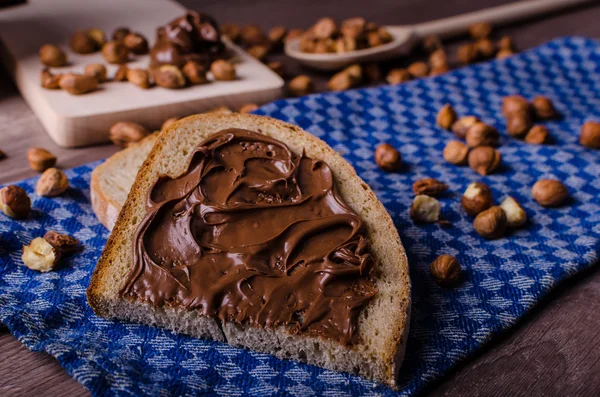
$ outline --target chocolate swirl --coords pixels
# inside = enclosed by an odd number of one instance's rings
[[[324,162],[293,154],[283,142],[248,130],[228,129],[211,136],[195,149],[188,171],[178,178],[160,178],[151,190],[148,199],[148,212],[136,231],[133,250],[134,267],[120,295],[149,302],[156,306],[180,306],[220,320],[265,327],[289,325],[289,332],[323,336],[347,344],[357,342],[357,317],[361,309],[378,291],[369,277],[372,264],[364,223],[352,208],[346,204],[337,191],[332,172]]]

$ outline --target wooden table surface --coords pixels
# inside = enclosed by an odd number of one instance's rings
[[[597,266],[564,283],[533,310],[526,318],[508,332],[495,338],[475,356],[460,364],[444,378],[433,383],[424,393],[439,396],[600,396],[600,275],[600,270]],[[361,15],[380,24],[415,23],[505,3],[501,0],[371,0],[367,2],[359,0],[304,0],[300,2],[292,0],[181,0],[184,5],[207,12],[221,22],[234,22],[240,24],[256,24],[266,29],[276,25],[305,28],[321,16],[331,16],[337,19]],[[36,175],[27,167],[26,150],[33,146],[46,147],[59,157],[59,167],[68,168],[109,156],[118,149],[110,145],[76,149],[60,149],[49,138],[4,71],[0,71],[0,148],[10,156],[0,163],[0,184]],[[46,354],[29,352],[0,324],[0,396],[88,396],[88,392],[65,373],[55,359]],[[559,36],[578,35],[600,38],[600,3],[500,29],[496,33],[512,35],[520,49],[525,49]],[[285,62],[290,75],[306,71],[281,56],[275,56]],[[316,79],[318,87],[324,87],[328,75],[309,73]],[[455,43],[450,45],[451,50],[456,47]]]

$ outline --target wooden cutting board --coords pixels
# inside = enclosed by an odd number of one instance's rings
[[[233,53],[239,78],[235,81],[213,81],[209,73],[210,83],[177,90],[170,90],[159,87],[143,90],[129,83],[109,82],[102,84],[98,91],[75,97],[61,90],[47,90],[40,87],[39,74],[43,66],[38,59],[38,50],[44,43],[51,43],[59,46],[67,53],[70,65],[62,68],[52,68],[53,72],[63,73],[70,71],[82,73],[85,65],[92,63],[106,64],[100,53],[80,55],[71,51],[68,44],[71,36],[76,30],[97,27],[103,29],[109,37],[117,27],[125,26],[144,35],[149,41],[150,45],[154,44],[156,28],[185,13],[185,7],[168,0],[113,0],[91,1],[63,0],[29,0],[24,4],[6,8],[0,11],[0,37],[2,41],[2,59],[23,96],[54,141],[61,146],[73,147],[89,145],[107,141],[109,127],[117,121],[136,121],[157,130],[165,119],[197,113],[219,106],[236,108],[245,103],[263,103],[271,101],[281,96],[284,82],[277,74],[233,44],[226,43]],[[149,56],[136,56],[127,66],[147,68]],[[112,77],[117,69],[117,65],[107,65],[108,76]]]

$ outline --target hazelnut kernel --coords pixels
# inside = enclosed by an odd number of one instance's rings
[[[434,197],[437,196],[448,189],[448,185],[436,179],[432,178],[426,178],[414,182],[412,187],[415,195],[425,195]]]
[[[157,85],[161,87],[172,89],[177,89],[185,87],[186,82],[185,78],[181,70],[177,66],[173,65],[163,65],[153,71],[154,80]]]
[[[314,90],[314,86],[311,78],[305,75],[300,75],[288,82],[288,88],[291,94],[295,96],[301,96],[311,94]]]
[[[475,171],[481,175],[484,176],[497,170],[501,163],[501,154],[493,148],[488,146],[480,146],[473,149],[469,152],[468,159],[469,166]]]
[[[69,185],[69,181],[67,177],[64,172],[56,168],[50,168],[45,171],[42,174],[36,185],[36,194],[43,197],[52,197],[57,196],[63,193],[68,189]]]
[[[106,41],[106,37],[104,31],[98,28],[91,28],[86,31],[86,32],[89,37],[93,40],[96,46],[96,48],[101,48],[102,46]]]
[[[499,134],[497,130],[493,127],[484,123],[480,122],[476,122],[467,130],[465,138],[466,142],[469,147],[488,146],[494,146],[498,145],[499,138]]]
[[[73,95],[81,95],[96,90],[98,86],[98,80],[95,78],[90,76],[71,73],[68,73],[61,76],[59,80],[59,84],[60,88],[64,90]]]
[[[44,239],[49,243],[61,254],[68,254],[77,251],[81,248],[79,244],[79,240],[69,235],[65,234],[61,234],[55,231],[50,230],[44,235]]]
[[[149,132],[146,128],[139,124],[134,122],[118,122],[112,126],[109,131],[109,139],[115,144],[125,147],[127,147],[133,143],[141,140],[147,136]]]
[[[387,82],[390,84],[400,84],[411,80],[411,76],[409,72],[405,69],[401,68],[396,68],[398,69],[394,69],[390,70],[386,77]]]
[[[429,73],[429,66],[424,62],[415,62],[413,63],[407,67],[407,70],[413,78],[421,78],[426,77]]]
[[[92,53],[97,51],[99,47],[95,40],[86,32],[82,31],[77,31],[72,35],[70,45],[72,50],[77,53],[82,54],[87,54]]]
[[[543,179],[536,182],[532,188],[532,196],[539,204],[545,207],[556,207],[561,205],[566,201],[569,196],[568,188],[558,180]]]
[[[58,262],[60,258],[60,254],[51,244],[41,237],[34,238],[29,245],[23,247],[23,251],[22,258],[23,262],[28,268],[42,272],[47,272],[52,270]]]
[[[49,168],[54,167],[57,161],[57,157],[47,150],[42,148],[30,148],[27,153],[27,158],[31,169],[36,170],[34,171],[42,172]]]
[[[480,121],[476,116],[462,116],[457,121],[452,124],[452,131],[457,137],[461,139],[465,139],[468,129],[476,123]]]
[[[109,41],[102,46],[102,55],[106,61],[112,64],[119,64],[126,63],[129,57],[129,53],[127,47],[120,41]]]
[[[182,71],[186,78],[189,83],[193,85],[204,84],[208,82],[206,74],[206,70],[204,66],[194,61],[189,61],[183,66]]]
[[[375,162],[382,170],[390,172],[399,170],[402,164],[402,157],[400,153],[392,146],[386,143],[384,143],[379,145],[376,149],[375,154]]]
[[[54,45],[50,44],[45,44],[40,48],[39,53],[39,57],[41,62],[46,66],[59,67],[66,65],[67,61],[66,55],[61,49]]]
[[[457,118],[456,112],[450,104],[445,104],[440,110],[437,115],[436,120],[437,125],[445,129],[449,130],[455,122]]]
[[[252,112],[258,109],[260,107],[256,104],[252,103],[248,103],[241,106],[240,110],[239,108],[239,113],[243,114],[247,114]]]
[[[552,119],[557,118],[559,114],[555,107],[550,99],[544,96],[536,96],[531,102],[531,106],[536,117],[540,119]]]
[[[503,97],[502,104],[502,109],[504,116],[508,118],[512,113],[516,113],[523,112],[530,113],[531,110],[529,102],[523,97],[519,95],[512,95]]]
[[[145,37],[138,33],[128,33],[123,39],[123,43],[126,48],[131,52],[136,55],[140,55],[147,54],[149,50],[149,46],[147,41]]]
[[[469,27],[469,32],[472,38],[478,40],[476,39],[481,39],[486,38],[491,35],[492,29],[492,25],[488,22],[478,22],[480,23],[475,23],[470,26]]]
[[[19,219],[26,218],[29,214],[31,207],[31,201],[24,189],[15,185],[9,185],[0,189],[0,211],[12,218]]]
[[[461,142],[457,141],[450,141],[446,146],[443,151],[443,156],[445,160],[449,163],[457,165],[462,165],[466,164],[469,148]]]
[[[224,60],[216,60],[211,64],[210,69],[213,75],[216,80],[225,81],[229,81],[237,79],[236,71],[235,67],[230,63]]]
[[[507,117],[506,124],[507,133],[511,136],[519,138],[523,137],[532,127],[532,120],[529,112],[520,111],[518,112],[513,112]]]
[[[461,204],[465,211],[471,216],[475,216],[494,205],[494,202],[491,190],[486,184],[480,182],[470,183],[461,197]]]
[[[409,212],[410,217],[413,221],[418,222],[431,223],[439,221],[441,209],[441,205],[438,200],[432,197],[425,195],[417,195],[413,200]]]
[[[168,119],[167,119],[163,122],[161,126],[161,130],[165,130],[166,129],[175,123],[179,120],[177,117],[172,117]]]
[[[507,220],[507,226],[510,228],[515,228],[523,226],[527,220],[527,216],[524,210],[520,204],[512,197],[508,196],[499,206],[504,210]]]
[[[148,70],[136,68],[137,69],[132,69],[126,68],[126,79],[131,83],[143,89],[149,88],[151,84],[150,81],[150,74]]]
[[[430,265],[430,272],[437,284],[441,286],[448,287],[455,285],[460,280],[461,272],[461,268],[457,259],[453,256],[446,254],[444,254],[435,259]]]
[[[531,128],[525,137],[525,142],[532,144],[543,144],[547,142],[549,137],[549,133],[546,127],[540,125],[536,125]]]
[[[503,209],[498,206],[493,206],[486,210],[485,210],[477,215],[473,223],[474,228],[477,233],[483,237],[489,239],[496,239],[501,237],[504,235],[507,225],[507,217]]]
[[[84,71],[84,75],[95,78],[99,83],[106,81],[107,71],[105,66],[101,64],[88,64],[87,66],[86,64]]]
[[[600,122],[588,121],[583,124],[580,132],[580,136],[579,141],[582,146],[595,149],[600,149]]]

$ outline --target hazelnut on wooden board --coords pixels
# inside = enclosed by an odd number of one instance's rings
[[[430,265],[430,272],[437,284],[444,287],[450,287],[456,285],[460,279],[461,273],[461,268],[457,259],[453,256],[446,254],[444,254],[435,259]]]
[[[480,23],[475,23],[469,26],[469,32],[472,38],[478,40],[476,39],[481,39],[486,38],[491,35],[492,29],[492,25],[488,22],[478,22]]]
[[[129,58],[129,51],[125,46],[122,41],[109,41],[102,46],[102,55],[106,61],[112,64],[119,64],[126,63]]]
[[[496,59],[502,59],[507,58],[516,54],[516,52],[512,50],[506,49],[501,49],[497,52],[496,57]]]
[[[127,73],[129,69],[127,65],[123,64],[118,67],[118,68],[115,74],[114,79],[116,81],[127,81]]]
[[[67,254],[72,253],[78,251],[81,247],[79,244],[79,240],[76,238],[66,234],[62,234],[51,230],[44,235],[44,239],[49,243],[61,254]]]
[[[71,49],[75,52],[79,54],[87,54],[95,52],[100,48],[96,42],[87,32],[81,31],[77,31],[72,35],[70,43]]]
[[[123,41],[126,35],[130,33],[130,29],[126,27],[120,27],[116,29],[115,30],[112,35],[112,40],[115,41]]]
[[[310,94],[314,92],[314,85],[311,78],[305,75],[299,75],[294,78],[288,82],[288,88],[291,94],[295,96],[301,96]]]
[[[147,54],[149,50],[149,46],[147,41],[145,37],[139,33],[129,33],[124,37],[123,42],[124,46],[132,53],[136,55],[140,55]]]
[[[458,49],[456,55],[457,59],[461,64],[466,65],[470,64],[476,61],[478,53],[475,45],[470,43],[462,45]]]
[[[213,75],[216,80],[224,81],[228,81],[235,80],[237,77],[235,66],[230,63],[224,60],[216,60],[211,64],[210,69]]]
[[[27,154],[27,158],[31,169],[36,170],[34,171],[42,172],[49,168],[54,167],[57,161],[57,157],[47,150],[42,148],[29,148]]]
[[[422,46],[424,51],[429,54],[438,49],[442,48],[442,42],[439,36],[435,35],[428,35],[423,41]]]
[[[531,113],[531,108],[529,102],[523,97],[519,95],[511,95],[503,97],[502,102],[502,111],[505,117],[509,118],[511,114],[516,113],[524,112]]]
[[[183,66],[182,71],[188,82],[193,85],[204,84],[208,82],[206,72],[206,68],[202,65],[194,61],[189,61]]]
[[[543,144],[547,142],[549,138],[549,133],[546,127],[541,125],[536,125],[531,128],[525,137],[525,142],[531,144]]]
[[[43,88],[48,89],[60,89],[59,82],[62,75],[53,75],[47,67],[40,72],[40,83]]]
[[[411,76],[409,72],[405,69],[401,68],[397,68],[389,71],[386,77],[387,82],[390,84],[400,84],[411,80]]]
[[[59,195],[63,193],[68,189],[69,185],[69,181],[67,177],[64,172],[56,168],[50,168],[43,172],[38,181],[36,187],[36,194],[43,197],[54,197]]]
[[[446,53],[444,49],[442,48],[441,48],[436,50],[429,55],[428,61],[431,68],[433,69],[441,67],[447,67],[448,65],[448,58]]]
[[[550,99],[544,96],[536,96],[531,102],[531,107],[535,116],[539,119],[553,119],[558,118],[559,114],[554,105]]]
[[[105,66],[101,64],[89,64],[85,66],[84,71],[84,75],[95,78],[99,83],[106,81],[107,75],[107,71]]]
[[[536,182],[532,188],[532,196],[539,204],[545,207],[556,207],[561,205],[566,201],[569,196],[568,188],[558,180],[544,179]]]
[[[499,141],[499,134],[497,130],[493,127],[484,123],[480,122],[476,122],[467,130],[465,138],[466,142],[469,147],[488,146],[497,146]]]
[[[415,78],[421,78],[426,77],[429,73],[429,66],[424,62],[414,62],[407,67],[407,71]]]
[[[265,35],[261,29],[256,25],[246,25],[241,30],[241,39],[244,44],[249,47],[255,45],[264,43],[268,41],[267,37]]]
[[[9,185],[0,189],[0,210],[9,217],[17,219],[22,219],[27,217],[31,209],[31,200],[24,189],[15,185]]]
[[[73,95],[82,95],[96,90],[98,86],[98,82],[96,78],[84,75],[76,74],[72,73],[68,73],[61,76],[59,80],[59,84],[60,88],[64,90]]]
[[[522,226],[526,223],[527,219],[526,213],[520,204],[512,197],[508,196],[499,206],[504,210],[507,220],[507,226],[510,228],[517,228]]]
[[[480,175],[485,176],[497,170],[501,163],[501,154],[493,148],[488,146],[481,146],[474,148],[469,152],[468,159],[469,166]]]
[[[424,178],[413,183],[412,187],[415,195],[425,195],[435,197],[442,193],[448,189],[448,185],[434,178]]]
[[[109,131],[109,139],[114,143],[123,147],[127,147],[133,143],[137,142],[149,135],[149,131],[146,128],[139,124],[134,122],[118,122],[112,126]]]
[[[490,39],[484,38],[476,41],[474,45],[477,53],[477,58],[487,59],[491,58],[495,55],[496,51],[496,46]]]
[[[284,39],[284,42],[287,42],[288,40],[292,40],[301,36],[304,32],[302,29],[294,28],[296,29],[291,29],[287,34]]]
[[[379,145],[376,149],[375,154],[375,161],[379,168],[385,171],[391,172],[396,171],[400,169],[402,164],[402,156],[394,147],[386,143],[384,143]]]
[[[376,63],[368,63],[363,65],[362,66],[362,70],[365,77],[367,81],[373,83],[378,82],[382,80],[382,74],[381,67]]]
[[[468,129],[475,124],[479,122],[478,118],[474,116],[463,116],[454,122],[451,127],[453,132],[457,137],[461,139],[465,139]]]
[[[533,124],[530,112],[522,111],[519,111],[508,114],[506,121],[506,129],[508,134],[513,137],[522,138],[531,128]]]
[[[270,69],[281,77],[284,77],[285,73],[285,69],[283,63],[282,63],[278,61],[271,61],[273,62],[268,62],[267,65]]]
[[[39,53],[39,57],[41,62],[46,66],[59,67],[63,66],[67,64],[67,57],[65,53],[58,47],[54,45],[50,44],[45,44],[40,48]]]
[[[181,70],[177,66],[173,65],[163,65],[153,71],[153,75],[155,84],[159,86],[164,88],[175,89],[183,88],[185,86],[186,82],[185,78]]]
[[[477,233],[483,237],[489,239],[496,239],[502,237],[506,231],[507,223],[507,216],[503,209],[498,206],[493,206],[488,209],[483,211],[476,216],[473,223],[474,228]]]
[[[86,31],[86,32],[89,37],[93,40],[96,46],[96,48],[101,48],[106,41],[106,37],[105,32],[98,28],[91,28]]]
[[[138,68],[132,69],[126,68],[126,79],[131,83],[143,89],[147,89],[151,86],[150,79],[150,73],[145,69],[140,69]]]
[[[172,117],[167,119],[162,123],[161,127],[161,130],[164,130],[179,120],[177,117]]]
[[[445,147],[443,151],[443,157],[448,163],[456,165],[463,165],[467,163],[467,158],[469,150],[468,146],[458,141],[450,141]]]
[[[579,141],[582,146],[594,149],[600,149],[600,122],[590,121],[586,121],[583,125],[580,132],[580,136]]]
[[[247,114],[252,112],[253,111],[258,109],[260,107],[256,104],[252,103],[248,103],[241,106],[239,110],[239,113],[243,114]]]
[[[60,253],[51,244],[41,237],[34,238],[29,245],[23,247],[23,251],[22,258],[23,262],[28,268],[42,272],[47,272],[52,270],[58,262],[60,258]]]
[[[470,183],[461,197],[461,204],[465,211],[471,216],[475,216],[494,205],[494,202],[491,190],[486,184],[480,182]]]
[[[436,121],[437,125],[445,129],[449,130],[455,122],[457,118],[457,114],[453,108],[450,104],[445,104],[439,111],[436,117]]]
[[[409,212],[410,217],[413,221],[418,222],[429,223],[438,222],[440,218],[441,206],[438,200],[432,197],[425,195],[417,195],[413,200]]]

